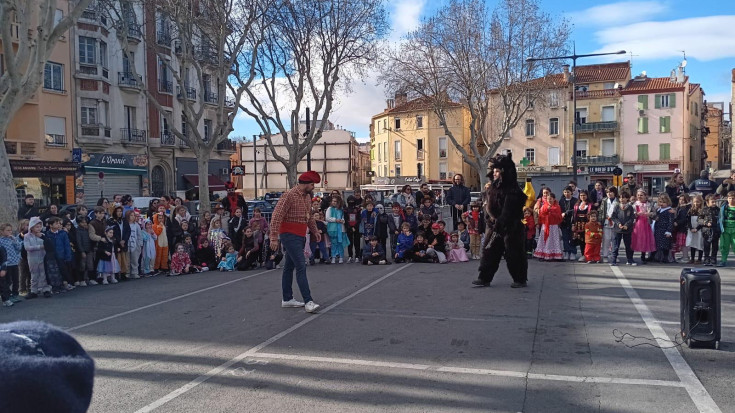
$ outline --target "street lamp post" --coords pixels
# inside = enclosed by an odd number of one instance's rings
[[[254,177],[254,195],[253,199],[257,199],[257,146],[256,144],[258,135],[253,135],[253,157],[254,167],[253,171]]]
[[[530,57],[526,59],[527,62],[531,62],[547,60],[555,60],[572,59],[573,63],[572,68],[572,85],[573,107],[573,154],[572,158],[573,174],[573,180],[577,183],[577,175],[578,165],[576,151],[577,153],[577,134],[576,91],[576,59],[583,57],[588,57],[610,55],[618,55],[627,53],[624,49],[616,52],[585,54],[576,54],[576,45],[573,45],[573,54],[565,56],[560,56],[540,58],[536,58]]]

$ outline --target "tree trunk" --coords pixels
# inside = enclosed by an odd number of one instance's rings
[[[291,163],[286,166],[289,189],[293,187],[297,184],[298,180],[298,171],[297,169],[298,163]]]
[[[487,177],[487,173],[478,173],[480,181],[480,185],[479,190],[482,191],[484,190],[485,184],[488,184],[486,183],[490,182],[490,178]]]
[[[3,144],[0,144],[0,199],[6,200],[0,204],[0,223],[13,223],[17,222],[18,204],[14,181],[5,147]]]
[[[209,186],[208,182],[210,153],[202,151],[196,151],[198,168],[199,188],[200,214],[211,209],[210,204]]]

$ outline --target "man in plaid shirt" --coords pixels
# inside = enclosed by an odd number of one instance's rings
[[[304,253],[307,227],[316,237],[316,243],[322,239],[311,213],[311,194],[314,188],[314,184],[320,182],[320,175],[314,171],[309,171],[299,175],[298,184],[283,195],[277,204],[272,215],[270,230],[270,247],[272,251],[277,251],[279,238],[285,252],[285,262],[282,277],[282,291],[283,295],[282,308],[305,307],[306,312],[314,313],[321,307],[312,300],[306,273],[306,263]],[[297,301],[293,297],[292,285],[294,268],[296,272],[296,280],[303,298],[304,302]]]

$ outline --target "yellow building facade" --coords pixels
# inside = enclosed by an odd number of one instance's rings
[[[468,187],[479,186],[479,178],[476,170],[463,161],[462,155],[456,148],[440,123],[437,115],[433,112],[429,100],[422,98],[407,101],[405,95],[397,95],[395,100],[389,99],[385,110],[371,118],[371,167],[375,178],[388,177],[419,177],[422,182],[437,181],[451,181],[453,174],[462,174]],[[446,111],[447,126],[457,141],[470,153],[469,111],[461,104],[453,104]]]

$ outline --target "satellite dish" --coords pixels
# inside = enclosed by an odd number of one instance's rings
[[[684,68],[687,66],[687,61],[685,58],[681,63],[681,67]]]

